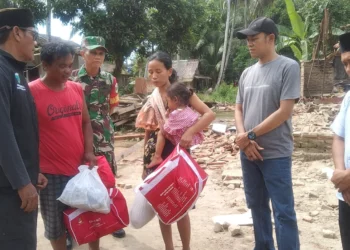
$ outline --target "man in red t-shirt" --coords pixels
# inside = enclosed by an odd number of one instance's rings
[[[74,49],[64,43],[50,43],[43,46],[41,53],[41,60],[46,73],[44,77],[33,82],[29,83],[30,88],[36,104],[39,126],[39,135],[40,141],[39,146],[40,166],[41,172],[48,178],[48,186],[40,193],[40,198],[41,212],[45,227],[45,237],[49,239],[54,250],[66,249],[66,230],[63,220],[63,212],[67,207],[56,199],[62,194],[67,183],[72,177],[78,173],[78,167],[84,163],[89,162],[91,166],[97,165],[93,150],[93,133],[87,107],[84,98],[84,94],[81,85],[67,80],[71,75],[74,56]],[[99,250],[99,241],[89,243],[90,250]]]

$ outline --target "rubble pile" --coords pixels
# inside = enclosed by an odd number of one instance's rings
[[[235,105],[225,105],[227,104],[216,103],[216,105],[214,107],[215,110],[218,111],[235,111]],[[207,103],[206,104],[209,106]]]
[[[331,134],[330,127],[331,124],[334,120],[340,109],[340,104],[322,104],[308,103],[304,104],[300,103],[295,105],[294,109],[293,118],[293,129],[294,133],[324,133]]]
[[[191,152],[194,158],[205,170],[206,168],[213,169],[221,168],[236,157],[234,157],[238,152],[238,148],[233,147],[234,143],[235,135],[233,132],[228,132],[224,134],[220,134],[209,130],[209,131],[205,133],[205,137],[206,137],[205,141]]]
[[[129,123],[131,125],[134,123],[139,111],[140,111],[143,102],[145,98],[143,96],[134,94],[132,95],[125,95],[121,97],[119,101],[119,105],[113,109],[111,116],[112,120],[115,125],[116,126],[120,126]]]

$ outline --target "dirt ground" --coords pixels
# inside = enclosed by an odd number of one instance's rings
[[[321,169],[326,166],[333,167],[330,160],[322,161],[304,162],[302,158],[294,157],[293,177],[296,207],[300,233],[301,249],[310,250],[340,250],[341,246],[337,220],[337,201],[333,187],[321,174]],[[216,249],[225,250],[244,250],[253,249],[254,243],[253,230],[251,226],[242,227],[243,235],[232,238],[229,232],[214,233],[213,229],[214,225],[212,221],[213,216],[244,212],[246,208],[244,194],[242,188],[231,189],[222,183],[222,168],[213,170],[206,170],[209,175],[209,180],[194,210],[190,212],[192,227],[192,250],[212,250]],[[142,229],[136,230],[130,227],[126,228],[127,236],[123,239],[115,239],[111,236],[107,236],[101,239],[101,250],[110,250],[114,249],[125,250],[160,250],[164,249],[157,220],[155,219]],[[118,163],[118,174],[122,176],[117,180],[118,183],[129,184],[136,186],[140,181],[142,166],[142,150],[141,146]],[[43,226],[41,217],[39,214],[38,237],[38,250],[46,250],[51,249],[48,241],[44,238]],[[130,207],[134,198],[133,189],[121,189]],[[174,225],[173,230],[175,249],[182,249],[178,232]],[[323,233],[324,229],[334,231],[335,239],[324,238]],[[239,170],[239,159],[237,157],[230,164]],[[88,249],[87,244],[79,247],[75,245],[74,249]],[[116,148],[116,154],[122,150],[122,148]],[[304,221],[312,218],[312,222]]]

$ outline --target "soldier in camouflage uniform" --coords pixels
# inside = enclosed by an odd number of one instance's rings
[[[83,38],[82,45],[81,56],[85,59],[85,64],[78,70],[73,71],[72,76],[72,80],[81,83],[84,91],[85,97],[91,120],[94,137],[94,149],[95,155],[104,155],[107,159],[111,167],[114,174],[116,175],[117,167],[114,152],[114,127],[110,115],[113,109],[117,106],[119,102],[118,87],[116,78],[109,73],[100,69],[104,61],[106,52],[108,52],[105,46],[105,42],[104,38],[96,36],[90,36]],[[119,238],[125,237],[125,231],[122,229],[113,233],[113,236]]]
[[[117,168],[114,153],[114,129],[110,114],[114,107],[118,105],[119,100],[117,83],[116,78],[109,73],[101,70],[101,66],[104,60],[105,54],[107,50],[105,47],[105,40],[101,37],[90,36],[83,40],[81,53],[86,63],[78,70],[73,71],[72,76],[72,80],[81,83],[85,93],[85,97],[91,120],[94,134],[94,150],[96,155],[104,155],[110,164],[113,172],[115,175]]]

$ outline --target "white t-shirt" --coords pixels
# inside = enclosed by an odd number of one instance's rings
[[[350,92],[348,92],[345,96],[341,105],[341,107],[339,113],[335,119],[331,126],[331,130],[338,136],[344,138],[345,145],[344,160],[345,165],[346,169],[350,169],[350,110],[349,106],[350,102]]]
[[[345,96],[341,105],[340,111],[331,126],[331,130],[338,136],[344,138],[345,146],[344,158],[344,162],[346,169],[350,169],[350,110],[349,106],[350,102],[350,92],[348,92]],[[337,198],[344,201],[342,194],[338,192],[337,194]]]

